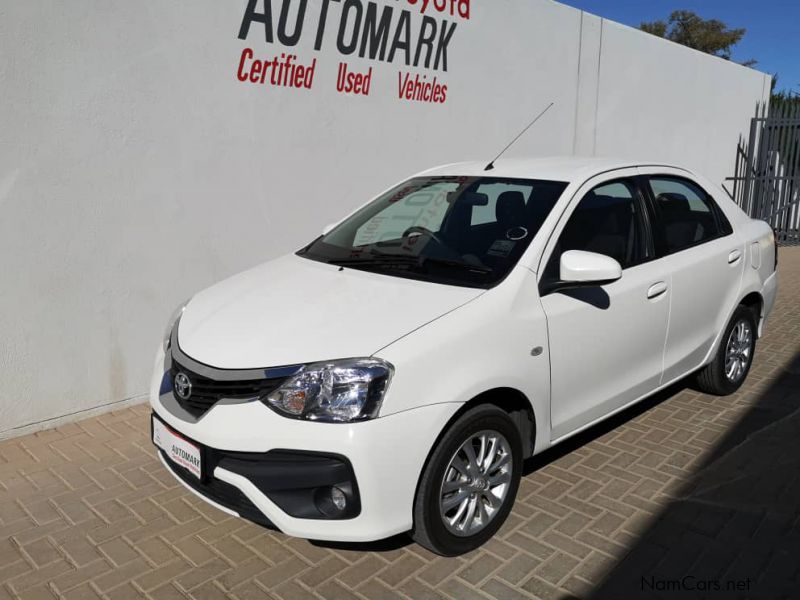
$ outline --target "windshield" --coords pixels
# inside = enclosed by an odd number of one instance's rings
[[[414,178],[385,193],[299,252],[300,256],[344,267],[371,271],[393,276],[411,278],[453,285],[487,288],[497,284],[508,274],[528,246],[567,185],[562,182],[505,178],[440,176]]]

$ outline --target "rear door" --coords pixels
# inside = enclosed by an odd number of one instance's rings
[[[700,367],[708,356],[719,333],[724,327],[739,291],[745,258],[745,247],[734,235],[730,224],[709,193],[682,170],[662,168],[639,169],[645,175],[643,184],[654,207],[654,230],[657,252],[667,267],[672,281],[672,303],[667,341],[665,346],[663,383],[668,383]]]
[[[541,301],[547,318],[551,371],[551,419],[552,439],[557,439],[580,429],[654,390],[661,380],[663,353],[669,314],[670,290],[669,271],[655,257],[645,200],[638,186],[636,169],[626,169],[590,179],[576,194],[548,242],[539,268]],[[558,279],[560,255],[566,250],[583,250],[604,254],[616,259],[623,266],[622,278],[608,285],[571,289],[552,290],[553,282]]]

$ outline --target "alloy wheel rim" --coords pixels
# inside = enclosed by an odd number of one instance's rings
[[[732,330],[727,341],[725,359],[725,374],[728,380],[735,384],[741,380],[744,375],[751,360],[753,335],[752,328],[747,320],[743,319],[738,321]]]
[[[501,433],[491,430],[485,430],[471,435],[454,454],[445,471],[440,493],[440,514],[447,531],[460,537],[471,536],[481,531],[495,518],[507,499],[512,477],[513,459],[509,442]]]

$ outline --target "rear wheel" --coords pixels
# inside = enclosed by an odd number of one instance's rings
[[[505,521],[512,507],[520,482],[522,466],[522,446],[519,431],[506,412],[493,405],[482,405],[465,412],[443,435],[431,456],[421,478],[414,504],[414,527],[411,537],[419,544],[440,555],[453,556],[474,550],[493,536]]]
[[[704,392],[716,395],[728,395],[738,390],[745,380],[751,366],[756,344],[756,326],[755,317],[751,308],[744,306],[738,306],[727,326],[716,354],[712,362],[696,375],[698,387]]]

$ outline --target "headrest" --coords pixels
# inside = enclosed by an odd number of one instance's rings
[[[599,209],[611,207],[615,207],[615,205],[626,205],[630,200],[613,196],[598,194],[593,191],[591,191],[586,194],[582,200],[582,203],[588,204],[588,207],[584,205],[584,208],[595,209]]]
[[[678,193],[662,193],[657,196],[656,201],[662,212],[688,212],[691,210],[689,202],[686,196]]]
[[[525,197],[523,193],[519,191],[507,191],[499,194],[496,205],[496,218],[498,223],[513,225],[519,225],[523,223],[525,219]]]
[[[613,196],[594,194],[594,206],[601,206],[608,207],[622,203],[627,201],[626,200]]]

